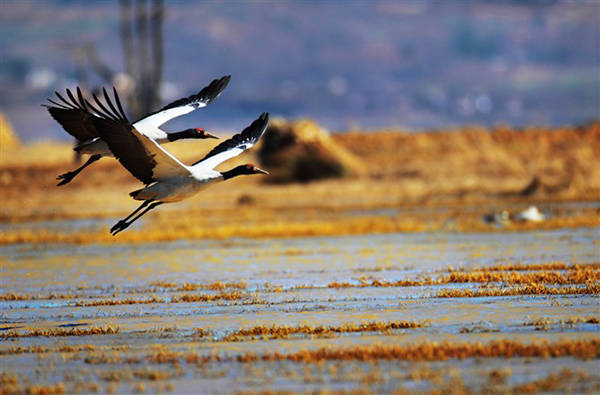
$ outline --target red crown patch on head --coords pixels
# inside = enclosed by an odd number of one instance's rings
[[[253,167],[255,166],[251,163],[248,163],[247,166],[249,167]]]
[[[194,128],[199,132],[203,132],[204,130],[205,129],[199,128]]]

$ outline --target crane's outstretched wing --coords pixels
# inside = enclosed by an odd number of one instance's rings
[[[180,176],[186,176],[190,174],[188,168],[176,158],[165,150],[155,141],[139,132],[128,120],[125,115],[115,89],[113,87],[117,109],[113,104],[105,89],[103,89],[104,97],[106,103],[110,109],[103,105],[94,93],[94,100],[97,108],[89,102],[85,103],[97,114],[92,120],[100,136],[107,144],[114,155],[119,161],[134,177],[147,184],[163,179]]]
[[[157,111],[146,116],[133,123],[138,127],[150,130],[155,129],[172,119],[189,113],[195,110],[206,106],[219,96],[222,91],[226,88],[232,76],[228,75],[218,79],[214,79],[211,83],[196,94],[185,98],[179,99],[169,104]]]
[[[218,165],[223,162],[240,154],[244,151],[252,147],[260,138],[264,133],[267,127],[269,120],[269,114],[265,112],[250,125],[238,134],[216,146],[203,158],[192,165],[196,168],[208,170],[214,169]]]
[[[77,87],[77,97],[75,97],[69,89],[66,89],[68,100],[55,91],[58,102],[48,98],[49,104],[41,104],[46,107],[53,118],[62,126],[64,130],[79,141],[82,142],[95,138],[99,136],[91,119],[93,116],[86,107],[86,103],[79,87]]]

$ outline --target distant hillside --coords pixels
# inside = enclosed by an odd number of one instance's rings
[[[600,3],[596,2],[453,1],[409,2],[262,1],[258,2],[167,2],[165,25],[165,101],[196,91],[212,78],[229,73],[234,76],[226,92],[209,108],[169,125],[175,129],[189,124],[219,131],[236,131],[264,110],[290,118],[310,117],[334,131],[399,126],[413,130],[469,124],[550,125],[581,124],[598,117],[600,82],[598,75],[600,52],[597,42]],[[101,58],[114,69],[123,70],[122,49],[119,37],[118,2],[95,1],[23,2],[2,2],[0,17],[0,43],[4,51],[0,64],[0,106],[23,139],[68,138],[39,105],[56,90],[74,86],[78,79],[75,66],[76,50],[89,43],[95,45]],[[94,74],[89,75],[90,86],[101,82]]]

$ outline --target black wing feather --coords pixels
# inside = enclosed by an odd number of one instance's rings
[[[193,166],[211,157],[228,150],[248,144],[255,144],[261,137],[265,131],[269,121],[269,114],[265,112],[260,115],[260,116],[241,132],[237,134],[213,148],[206,156],[193,164]]]
[[[116,116],[109,111],[102,103],[98,98],[94,92],[93,96],[95,103],[99,106],[102,111],[97,111],[100,116],[116,121],[118,121],[120,117]]]
[[[115,107],[106,90],[103,89],[104,98],[110,110],[93,94],[94,100],[101,110],[95,107],[88,101],[86,101],[87,105],[96,113],[92,120],[100,136],[107,144],[112,153],[127,170],[135,177],[145,184],[149,184],[155,181],[153,177],[153,170],[156,165],[156,161],[153,155],[148,153],[142,143],[132,131],[134,128],[127,118],[122,108],[116,89],[113,86],[114,99],[118,107]]]
[[[54,92],[62,103],[59,103],[51,99],[47,99],[50,105],[45,104],[50,114],[63,128],[69,134],[81,142],[98,137],[99,135],[91,119],[94,116],[85,110],[85,103],[80,97],[80,102],[74,98],[71,92],[67,89],[67,94],[72,101],[71,103],[57,92]]]
[[[85,100],[79,87],[77,87],[77,95],[79,102],[81,105],[83,110],[88,111]]]
[[[105,141],[114,155],[125,168],[135,177],[145,184],[149,184],[155,181],[153,177],[153,170],[156,165],[156,162],[153,156],[147,153],[143,145],[131,131],[133,127],[129,121],[123,119],[115,120],[110,118],[100,117],[94,117],[93,122],[103,140]]]
[[[116,88],[113,85],[113,91],[114,97],[120,112],[121,116],[125,119],[126,119],[126,116],[120,101]]]
[[[179,99],[173,102],[150,114],[144,116],[135,122],[160,112],[169,109],[196,103],[196,104],[203,103],[207,105],[217,98],[220,94],[227,86],[231,78],[230,74],[218,79],[214,79],[209,85],[205,87],[197,93],[186,98]]]

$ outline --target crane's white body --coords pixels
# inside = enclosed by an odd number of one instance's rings
[[[159,181],[148,186],[136,192],[132,195],[135,200],[148,200],[159,201],[165,203],[177,202],[188,198],[196,194],[214,182],[223,181],[223,177],[221,173],[217,171],[212,171],[200,177],[191,173],[186,177],[181,176]]]

